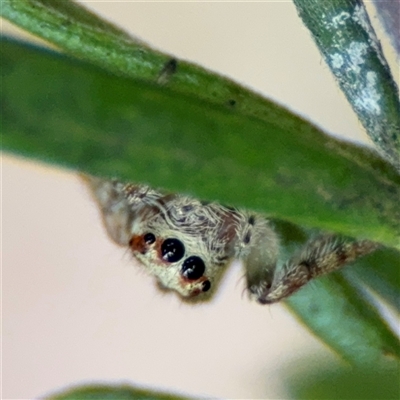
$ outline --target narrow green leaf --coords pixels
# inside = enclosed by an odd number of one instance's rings
[[[400,105],[398,88],[392,76],[371,23],[361,0],[333,0],[329,1],[311,0],[294,0],[300,16],[312,35],[322,55],[361,122],[374,142],[389,161],[400,171]]]
[[[290,399],[325,400],[331,400],[335,399],[346,400],[398,400],[400,397],[400,387],[399,383],[400,369],[400,365],[396,362],[361,366],[354,368],[345,367],[334,362],[330,361],[329,363],[311,358],[306,359],[301,359],[285,371],[285,386],[290,394]]]
[[[90,62],[118,75],[133,78],[138,78],[152,82],[156,82],[164,68],[173,59],[171,55],[156,51],[144,43],[133,38],[124,32],[90,12],[82,6],[69,0],[55,2],[51,0],[4,0],[0,12],[3,17],[32,33],[58,46],[67,53],[79,58]],[[285,125],[295,131],[298,127],[300,118],[294,115],[288,116],[286,110],[279,106],[271,107],[272,102],[244,88],[230,80],[190,63],[178,60],[176,71],[168,82],[168,86],[177,91],[205,99],[215,104],[224,105],[231,109],[263,118],[279,120],[283,115]],[[301,124],[302,129],[310,130],[310,125]]]
[[[2,80],[1,101],[2,143],[3,149],[101,176],[115,176],[132,181],[145,181],[157,187],[163,187],[176,191],[192,193],[203,199],[216,199],[226,203],[262,211],[290,220],[301,225],[319,227],[353,236],[370,238],[394,246],[399,246],[400,210],[398,206],[400,177],[372,153],[350,144],[339,144],[355,154],[354,160],[343,157],[340,151],[336,152],[331,144],[340,142],[328,137],[325,143],[320,143],[320,134],[315,130],[316,140],[311,140],[300,124],[297,136],[285,129],[284,118],[281,125],[257,120],[177,93],[167,88],[114,76],[90,66],[78,63],[50,52],[43,52],[3,40],[0,51]],[[366,167],[370,160],[388,173],[382,176]]]
[[[351,268],[346,268],[343,272],[345,277],[352,280],[353,282],[365,285],[376,293],[390,305],[400,313],[400,253],[393,249],[382,249],[373,253],[359,261]]]
[[[80,5],[68,0],[56,2],[49,0],[4,0],[0,11],[3,16],[23,28],[58,46],[66,52],[122,76],[147,80],[151,82],[156,82],[165,66],[171,60],[171,56],[154,50],[145,44],[131,37],[111,24],[96,16]],[[381,176],[394,174],[392,170],[387,168],[374,157],[370,157],[360,149],[356,151],[352,148],[338,141],[325,138],[317,128],[272,102],[246,89],[232,81],[190,63],[179,61],[175,73],[168,82],[168,87],[182,93],[198,97],[218,105],[223,105],[236,112],[257,117],[275,124],[289,132],[294,136],[300,133],[303,139],[327,147],[360,164],[363,168],[378,172]]]
[[[360,259],[356,265],[347,266],[341,272],[337,272],[316,280],[310,283],[288,299],[285,303],[309,329],[337,353],[352,364],[360,365],[374,363],[388,355],[400,358],[400,342],[377,310],[373,299],[365,293],[365,288],[370,287],[382,295],[392,304],[398,302],[400,295],[399,278],[400,262],[399,253],[392,249],[382,249]],[[288,259],[290,255],[301,247],[316,233],[312,230],[306,230],[284,221],[275,220],[275,228],[282,238],[281,245],[283,250],[280,261]],[[374,273],[378,274],[376,280],[372,277]],[[365,266],[367,273],[363,272]],[[393,278],[393,282],[388,282]]]
[[[129,386],[116,386],[94,385],[89,386],[83,386],[70,389],[47,397],[48,400],[184,400],[185,398],[180,396],[134,388]]]
[[[6,0],[2,2],[1,15],[12,22],[32,33],[58,46],[66,52],[79,58],[87,60],[118,74],[133,77],[138,77],[155,81],[163,66],[171,57],[151,49],[143,43],[136,40],[120,29],[96,16],[81,5],[70,0],[57,1],[49,0]]]
[[[369,298],[364,295],[358,286],[354,285],[338,272],[318,280],[302,289],[287,300],[288,307],[294,311],[298,318],[312,331],[346,360],[351,363],[360,365],[374,363],[384,356],[400,358],[400,344],[398,339],[388,326],[379,313],[373,306]]]

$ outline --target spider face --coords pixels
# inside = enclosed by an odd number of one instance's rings
[[[234,249],[232,242],[236,234],[238,220],[228,209],[214,204],[205,205],[198,201],[186,196],[174,195],[160,195],[159,199],[148,201],[144,197],[141,205],[135,210],[130,229],[131,238],[129,244],[132,253],[158,281],[162,288],[173,290],[179,293],[182,297],[192,298],[211,290],[222,273],[226,265],[234,255]]]
[[[145,265],[150,272],[158,278],[159,283],[163,288],[175,290],[184,297],[194,297],[204,292],[207,292],[211,287],[211,283],[206,273],[206,265],[201,256],[196,255],[188,256],[184,245],[181,239],[156,237],[153,233],[144,233],[146,234],[133,235],[130,243],[130,247],[134,256]]]
[[[129,247],[132,253],[157,280],[161,288],[174,291],[186,299],[194,298],[207,299],[214,290],[227,264],[234,258],[242,259],[245,268],[248,292],[261,304],[270,304],[284,299],[299,289],[312,279],[335,270],[354,260],[379,248],[379,244],[366,240],[359,241],[340,238],[334,235],[325,233],[312,239],[283,265],[277,266],[279,243],[277,235],[267,219],[261,215],[226,207],[216,203],[205,203],[187,196],[161,193],[144,185],[124,184],[118,181],[105,180],[86,175],[83,176],[100,208],[105,226],[110,237],[118,244]]]
[[[236,245],[243,221],[240,212],[235,211],[214,203],[203,203],[188,196],[165,194],[141,185],[125,185],[117,181],[108,181],[86,176],[84,177],[101,209],[105,225],[110,236],[118,244],[129,247],[134,257],[140,261],[151,275],[155,276],[161,288],[175,291],[185,298],[203,297],[212,293],[226,266],[236,254]]]
[[[161,288],[175,291],[185,298],[201,297],[206,298],[212,293],[226,266],[234,258],[241,258],[246,265],[249,286],[255,281],[266,277],[275,265],[277,242],[276,236],[262,216],[226,207],[216,203],[205,203],[187,196],[161,193],[143,185],[125,185],[117,181],[110,181],[84,176],[102,210],[104,223],[111,238],[120,245],[129,246],[133,256],[139,260],[150,274],[155,276]]]

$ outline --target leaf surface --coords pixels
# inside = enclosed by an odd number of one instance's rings
[[[395,308],[399,306],[400,290],[399,282],[400,258],[400,253],[394,249],[382,248],[375,252],[361,258],[353,265],[346,266],[342,270],[314,280],[286,300],[286,304],[305,325],[318,337],[338,354],[350,363],[360,366],[374,364],[388,356],[400,359],[400,344],[399,339],[388,324],[377,305],[376,300],[367,289],[371,289]],[[300,228],[283,221],[275,221],[276,227],[282,238],[281,245],[283,249],[282,259],[286,259],[308,241],[316,232]]]
[[[177,93],[168,88],[116,76],[55,54],[3,40],[1,47],[1,68],[3,83],[0,100],[2,107],[2,145],[5,150],[101,176],[115,176],[130,181],[145,182],[174,191],[190,193],[204,199],[215,199],[227,204],[254,209],[304,225],[342,232],[350,236],[370,238],[393,246],[399,246],[400,210],[398,206],[400,177],[371,152],[346,143],[339,144],[356,155],[351,160],[331,144],[340,142],[331,138],[322,143],[320,132],[314,131],[316,141],[311,140],[300,126],[296,135],[275,121],[263,121]],[[366,167],[370,160],[389,174],[381,174]],[[299,120],[299,124],[308,124]]]
[[[83,386],[70,389],[47,397],[48,400],[181,400],[188,399],[179,396],[140,389],[128,386],[116,386],[94,385],[89,386]]]

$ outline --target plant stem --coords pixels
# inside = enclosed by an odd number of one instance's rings
[[[328,1],[312,0],[294,0],[300,16],[312,35],[322,55],[361,122],[381,153],[400,171],[400,106],[398,88],[392,76],[375,33],[362,2],[358,0],[332,0]]]

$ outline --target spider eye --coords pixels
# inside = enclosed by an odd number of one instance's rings
[[[205,270],[205,265],[203,261],[200,257],[195,256],[191,256],[184,261],[181,271],[181,274],[186,278],[192,280],[196,280],[200,278],[204,274]]]
[[[156,239],[154,234],[150,233],[146,233],[148,234],[145,234],[143,238],[145,243],[150,245],[150,244],[154,243]]]
[[[167,261],[173,263],[171,262],[176,262],[180,260],[184,255],[185,249],[183,244],[180,240],[172,238],[167,238],[163,243],[161,247],[162,258]]]
[[[211,287],[211,284],[209,280],[207,280],[203,282],[202,285],[202,290],[203,292],[207,292]]]

